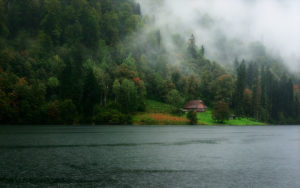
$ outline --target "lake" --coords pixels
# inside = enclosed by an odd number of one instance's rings
[[[27,187],[132,187],[266,187],[274,188],[279,187],[300,187],[300,126],[207,126],[107,126],[99,127],[91,126],[87,127],[81,126],[74,127],[62,126],[45,127],[39,126],[17,126],[5,127],[1,126],[0,131],[0,187],[10,186]]]

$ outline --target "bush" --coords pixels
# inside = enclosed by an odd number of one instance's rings
[[[173,108],[171,112],[173,115],[182,116],[186,113],[179,108],[174,108],[174,110]]]
[[[93,121],[96,124],[103,125],[107,124],[112,125],[114,125],[131,124],[132,122],[132,116],[131,116],[128,114],[124,114],[118,111],[119,110],[112,109],[108,109],[110,110],[102,110],[97,112],[95,116],[94,114]]]
[[[220,101],[216,103],[213,109],[212,116],[213,120],[214,120],[219,123],[223,123],[228,120],[229,120],[229,118],[230,114],[229,107],[228,103],[227,103],[223,101]]]
[[[147,116],[143,116],[140,121],[142,121],[140,122],[146,125],[155,125],[156,123],[156,121],[151,117]]]
[[[44,105],[39,109],[40,111],[39,116],[40,114],[41,118],[40,122],[46,123],[49,124],[73,124],[78,115],[76,107],[72,101],[73,100],[67,99],[63,101],[61,101],[57,100],[49,102]]]
[[[75,117],[77,116],[77,112],[76,107],[73,103],[72,100],[68,99],[65,100],[60,103],[60,108],[61,120],[62,120],[64,124],[73,124],[74,122]]]
[[[46,122],[49,124],[59,124],[61,123],[60,110],[60,104],[58,100],[54,100],[56,101],[52,101],[46,104],[45,108]]]
[[[197,124],[197,113],[196,112],[191,110],[191,111],[188,112],[187,117],[190,121],[190,124],[193,125]]]

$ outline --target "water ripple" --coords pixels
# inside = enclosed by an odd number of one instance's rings
[[[177,142],[163,142],[143,143],[126,143],[106,144],[81,144],[75,145],[77,144],[67,145],[4,145],[0,146],[0,149],[33,149],[35,148],[40,149],[59,148],[70,148],[87,147],[91,148],[96,147],[128,147],[153,145],[164,146],[178,146],[194,144],[217,144],[219,140],[214,140],[216,139],[210,140],[212,139],[208,139],[206,140],[192,140]]]

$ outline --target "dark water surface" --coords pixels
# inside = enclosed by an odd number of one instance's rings
[[[266,187],[274,188],[279,187],[300,187],[300,126],[248,127],[185,127],[175,126],[159,127],[155,126],[141,127],[118,127],[14,127],[0,127],[0,187],[12,186],[19,187],[148,187]]]

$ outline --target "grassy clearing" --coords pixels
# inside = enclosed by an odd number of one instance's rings
[[[174,106],[160,102],[152,100],[147,100],[146,103],[146,112],[149,113],[164,113],[169,114],[173,112],[176,108]]]
[[[223,124],[227,125],[265,125],[265,123],[259,122],[251,119],[245,118],[239,118],[241,119],[236,119],[227,121]],[[214,125],[218,124],[212,119],[212,114],[211,110],[207,110],[209,111],[203,113],[199,113],[197,114],[198,120],[198,124],[205,125]]]
[[[173,115],[171,115],[174,110],[176,109],[174,106],[152,100],[147,100],[146,103],[146,112],[137,114],[133,117],[134,124],[139,125],[185,125],[189,124],[189,120],[186,117],[186,115],[181,116],[181,117]],[[212,113],[210,109],[206,112],[197,114],[198,122],[199,125],[216,125],[219,124],[215,122],[212,118]],[[230,120],[224,123],[224,125],[265,125],[264,123],[258,122],[254,120],[246,118],[242,118],[240,119]]]

